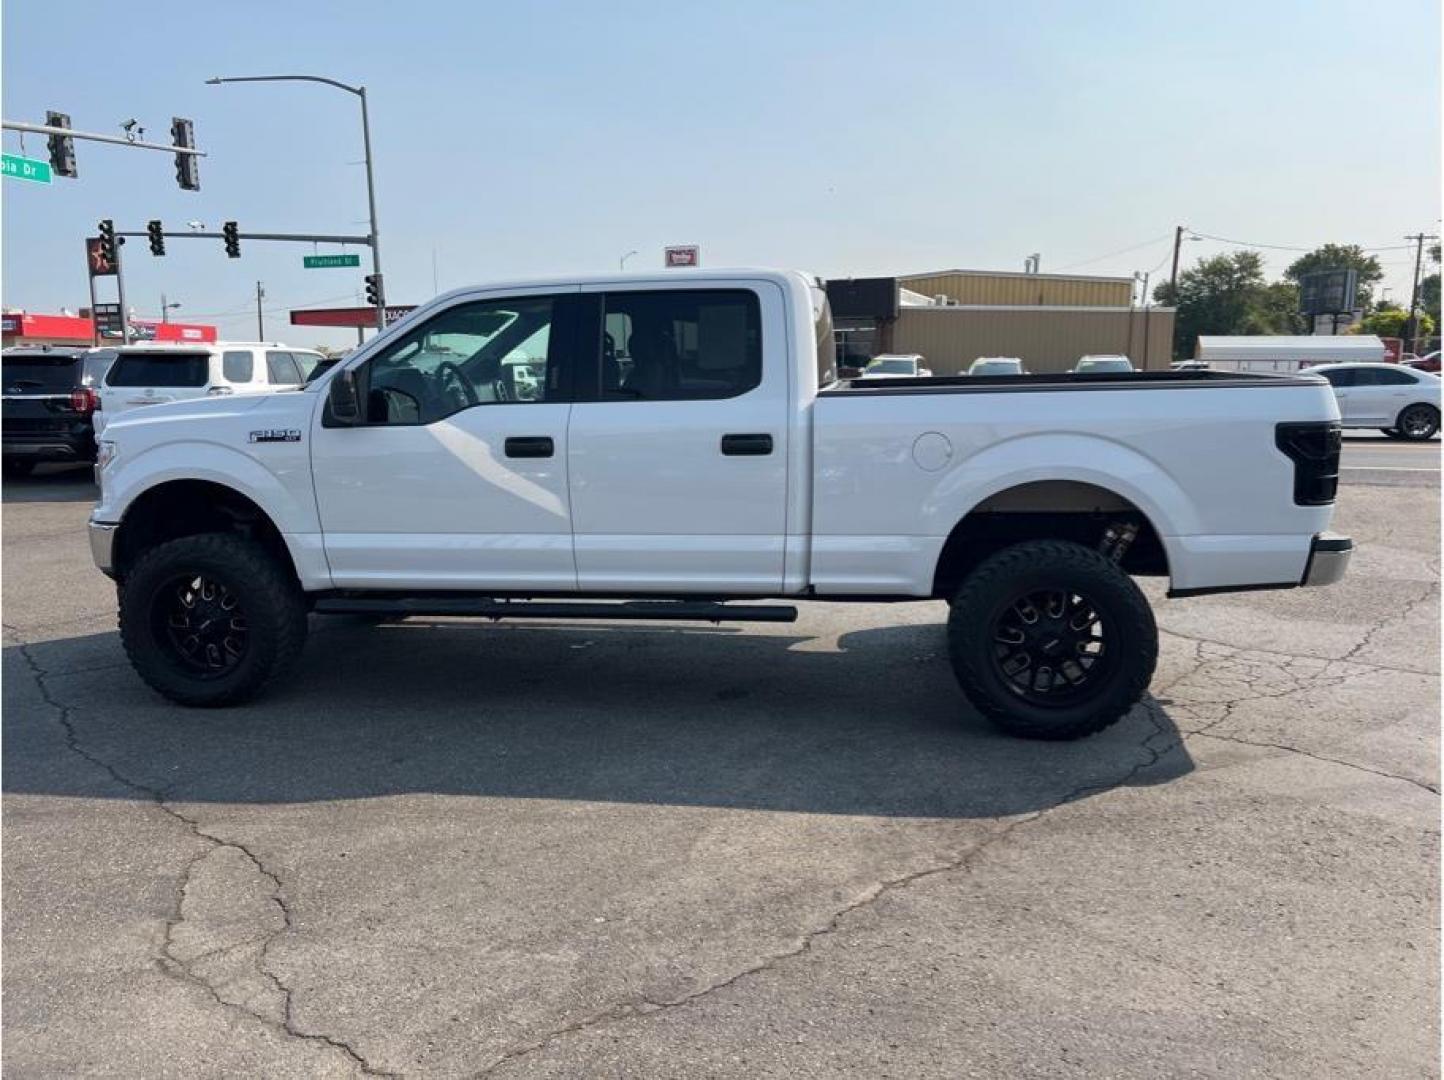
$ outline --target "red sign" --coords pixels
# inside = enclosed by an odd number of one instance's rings
[[[13,313],[5,316],[3,329],[6,336],[20,339],[17,344],[29,339],[90,345],[94,334],[94,327],[90,318],[22,313]],[[154,320],[131,319],[132,341],[209,342],[217,340],[216,326],[202,324],[164,323]],[[104,344],[115,344],[119,339],[118,330],[113,337],[104,338]]]
[[[86,238],[86,250],[88,269],[91,277],[102,276],[113,276],[118,273],[115,264],[106,257],[99,237]]]
[[[686,267],[700,267],[700,247],[695,245],[687,245],[685,246],[673,246],[664,248],[665,260],[664,264],[667,268]]]
[[[371,328],[375,326],[376,309],[372,307],[347,307],[292,310],[290,314],[291,325],[339,327]],[[385,307],[385,322],[390,325],[415,309],[416,305],[396,305]]]

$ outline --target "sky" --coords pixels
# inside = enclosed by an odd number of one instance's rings
[[[88,303],[82,240],[107,216],[121,229],[237,221],[243,231],[365,233],[366,210],[358,100],[332,88],[302,83],[205,86],[211,75],[314,73],[368,86],[384,271],[392,303],[418,303],[447,288],[521,276],[594,272],[660,267],[665,244],[699,243],[704,265],[789,266],[829,276],[869,276],[957,267],[1022,271],[1025,256],[1038,251],[1043,272],[1166,275],[1174,225],[1228,240],[1304,248],[1331,241],[1386,249],[1440,225],[1440,32],[1438,0],[1209,0],[1093,0],[749,2],[388,3],[6,0],[0,20],[4,118],[41,122],[48,107],[69,113],[76,129],[114,134],[132,116],[165,143],[172,115],[195,119],[202,190],[179,190],[170,155],[77,142],[79,180],[0,184],[4,306],[45,313]],[[125,248],[127,300],[141,317],[156,317],[164,293],[177,320],[218,323],[223,337],[254,337],[256,281],[265,283],[265,335],[297,345],[352,343],[355,333],[288,326],[289,308],[359,303],[362,269],[302,270],[306,245],[249,243],[227,260],[220,240],[171,240],[162,259],[134,238]],[[1407,303],[1413,250],[1381,250],[1390,297]],[[1234,248],[1218,241],[1188,241],[1182,263]],[[1298,253],[1268,248],[1268,268],[1277,275]],[[46,157],[43,137],[26,137],[28,156]],[[6,152],[21,152],[16,132],[4,132]]]

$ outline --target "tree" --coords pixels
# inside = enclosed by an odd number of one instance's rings
[[[1405,336],[1409,316],[1405,309],[1392,305],[1379,308],[1367,315],[1356,324],[1356,332],[1364,334],[1373,334],[1383,337],[1401,338]],[[1428,313],[1420,312],[1417,336],[1426,338],[1432,335],[1435,324],[1434,320]]]
[[[1199,334],[1256,334],[1297,333],[1305,329],[1297,313],[1298,287],[1290,282],[1266,283],[1262,255],[1253,251],[1239,251],[1200,260],[1194,267],[1180,272],[1176,289],[1168,282],[1161,283],[1153,294],[1156,302],[1177,307],[1174,337],[1174,355],[1181,357],[1193,356]]]
[[[1339,269],[1353,269],[1358,270],[1359,302],[1366,311],[1372,307],[1373,287],[1381,281],[1384,275],[1377,258],[1364,252],[1358,245],[1338,245],[1330,243],[1296,259],[1285,271],[1285,278],[1297,284],[1304,275],[1315,272]]]

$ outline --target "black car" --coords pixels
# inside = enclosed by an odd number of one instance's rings
[[[40,462],[93,462],[96,451],[93,416],[99,402],[98,389],[116,350],[56,347],[21,347],[4,350],[0,390],[3,394],[3,468],[7,477],[25,476]]]

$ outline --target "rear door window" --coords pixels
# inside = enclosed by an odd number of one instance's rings
[[[254,355],[251,350],[228,350],[223,353],[222,364],[222,375],[230,383],[244,384],[253,381],[254,375]]]
[[[1318,373],[1334,387],[1344,387],[1356,385],[1356,369],[1347,368],[1322,371]]]
[[[122,353],[115,362],[106,377],[106,385],[113,387],[161,387],[196,388],[205,386],[209,380],[209,354],[205,352],[185,353],[179,352]]]
[[[8,395],[38,394],[67,392],[81,385],[82,359],[76,354],[41,354],[31,356],[6,355],[3,359],[3,392]]]
[[[266,357],[269,382],[274,385],[297,385],[304,381],[294,353],[271,350],[267,352]]]

